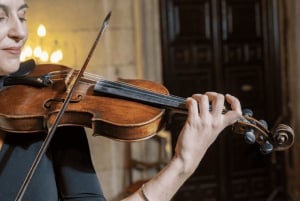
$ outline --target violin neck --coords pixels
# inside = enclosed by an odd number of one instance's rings
[[[186,113],[187,111],[185,104],[185,98],[183,98],[171,95],[167,95],[140,88],[126,83],[109,81],[105,80],[100,80],[95,84],[94,88],[94,92],[100,94],[108,95],[114,97],[130,100],[165,109],[174,109]]]

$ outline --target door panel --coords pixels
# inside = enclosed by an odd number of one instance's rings
[[[277,4],[275,0],[161,0],[161,19],[163,63],[163,77],[164,83],[172,94],[184,97],[189,96],[194,93],[202,93],[208,91],[217,91],[221,93],[231,93],[240,99],[243,108],[253,109],[255,118],[259,119],[263,118],[272,125],[277,117],[280,116],[282,107],[280,99],[273,100],[277,97],[281,97],[280,69],[278,43],[276,8]],[[257,144],[248,146],[245,142],[242,135],[233,134],[230,128],[227,128],[208,151],[200,166],[175,196],[174,200],[205,201],[219,200],[226,201],[250,201],[266,200],[276,187],[284,184],[274,178],[275,170],[270,155],[262,155]],[[185,116],[178,114],[171,117],[170,124],[168,128],[172,133],[174,146],[179,132],[185,120]],[[285,164],[276,164],[276,167],[281,167]]]

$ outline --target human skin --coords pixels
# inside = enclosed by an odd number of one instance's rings
[[[6,75],[17,71],[20,63],[20,57],[21,51],[27,39],[28,34],[26,22],[25,18],[28,7],[24,0],[0,0],[0,75]]]

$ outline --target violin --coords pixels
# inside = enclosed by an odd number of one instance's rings
[[[94,135],[99,135],[118,140],[125,141],[135,141],[149,138],[164,128],[167,117],[168,111],[172,111],[171,114],[178,113],[186,113],[185,98],[183,98],[169,94],[168,90],[161,84],[146,80],[128,79],[121,79],[117,81],[110,81],[89,73],[85,73],[81,78],[60,121],[59,126],[67,126],[71,125],[88,127],[93,129]],[[0,129],[5,131],[21,133],[46,132],[53,124],[56,116],[64,101],[68,84],[68,82],[77,72],[66,66],[53,64],[41,64],[29,68],[30,74],[20,67],[23,76],[15,76],[4,81],[8,86],[3,88],[0,93]],[[256,120],[253,116],[253,112],[248,109],[244,109],[242,118],[232,125],[233,132],[244,135],[247,143],[259,143],[262,153],[267,154],[273,151],[280,151],[288,149],[294,143],[294,131],[288,126],[280,123],[276,128],[269,130],[266,122],[262,120]],[[223,113],[228,111],[225,107]],[[28,61],[33,65],[32,61]]]

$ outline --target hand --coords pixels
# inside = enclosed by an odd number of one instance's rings
[[[175,150],[175,156],[174,160],[178,159],[181,160],[183,167],[183,172],[188,174],[192,174],[199,164],[205,153],[209,147],[215,140],[223,129],[237,121],[242,115],[240,103],[238,99],[230,95],[224,95],[213,92],[208,92],[203,95],[199,94],[196,94],[186,100],[186,105],[188,109],[188,114],[187,119],[183,128],[179,136]],[[225,96],[227,101],[231,106],[231,110],[224,114],[223,113]],[[211,106],[211,112],[210,109],[210,104]]]

